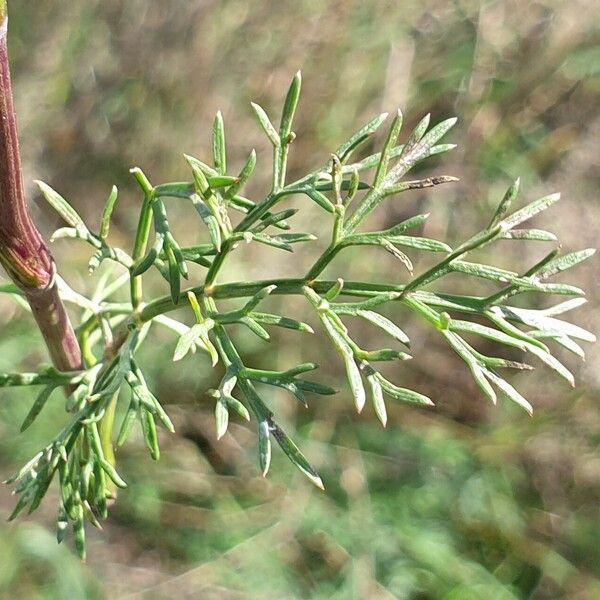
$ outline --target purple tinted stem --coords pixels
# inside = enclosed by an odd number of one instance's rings
[[[54,261],[44,240],[30,217],[25,200],[15,114],[14,110],[7,47],[7,21],[4,3],[0,0],[0,99],[0,262],[14,282],[22,289],[30,305],[37,323],[47,345],[54,365],[60,370],[64,371],[81,369],[82,362],[79,345],[63,303],[59,296],[55,279],[56,270]]]

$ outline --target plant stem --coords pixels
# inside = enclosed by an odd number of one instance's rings
[[[151,229],[153,212],[152,205],[154,198],[154,189],[142,171],[138,168],[135,168],[130,171],[135,177],[144,193],[144,198],[137,229],[132,255],[133,265],[145,254]],[[131,296],[133,307],[135,310],[142,301],[143,297],[141,276],[131,277]]]
[[[55,366],[62,371],[79,370],[82,364],[79,345],[63,303],[57,289],[55,264],[45,242],[30,217],[25,200],[15,114],[14,110],[7,47],[7,13],[5,0],[0,0],[0,235],[0,262],[16,285],[20,287],[29,303],[41,333],[48,347],[51,358]]]
[[[329,247],[325,251],[317,260],[305,276],[305,281],[310,282],[320,275],[343,247],[343,243],[333,242],[333,240]]]
[[[262,289],[271,285],[276,285],[273,295],[303,295],[303,287],[310,283],[302,277],[295,279],[272,279],[248,282],[235,282],[217,285],[211,285],[209,296],[215,299],[227,299],[249,297],[254,295]],[[404,286],[400,285],[389,285],[347,281],[344,285],[344,294],[362,297],[368,297],[378,293],[387,292],[403,292]],[[143,307],[140,316],[141,322],[148,322],[156,316],[172,311],[186,305],[183,302],[177,305],[173,304],[170,296],[163,296],[152,301]],[[325,293],[337,282],[333,280],[316,280],[309,284],[318,293]],[[205,285],[200,285],[181,292],[180,297],[180,302],[186,298],[189,290],[200,297],[207,297]]]

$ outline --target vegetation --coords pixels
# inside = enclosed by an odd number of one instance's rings
[[[410,337],[388,317],[379,312],[400,305],[422,319],[464,360],[484,394],[495,401],[494,387],[531,412],[531,405],[496,370],[503,367],[527,369],[509,349],[508,358],[496,358],[475,350],[482,337],[537,356],[572,383],[572,374],[549,352],[547,341],[556,342],[582,356],[575,339],[593,340],[592,334],[555,317],[581,303],[580,298],[544,308],[525,308],[509,300],[514,296],[531,292],[581,296],[579,288],[545,280],[589,257],[591,250],[561,255],[555,250],[521,273],[487,264],[488,260],[467,263],[465,255],[502,239],[553,242],[553,234],[537,229],[518,229],[521,223],[559,200],[554,194],[510,213],[509,206],[518,193],[518,181],[509,188],[493,218],[482,231],[454,248],[407,230],[422,225],[427,215],[417,214],[378,231],[365,232],[357,227],[380,204],[392,202],[394,195],[451,181],[447,176],[405,180],[405,174],[429,156],[451,148],[438,142],[454,122],[448,120],[428,130],[427,117],[398,145],[401,115],[395,117],[381,152],[357,160],[351,153],[367,144],[384,117],[376,118],[337,150],[319,169],[286,183],[287,150],[293,139],[291,121],[299,95],[300,79],[296,75],[288,93],[278,131],[260,107],[253,107],[273,148],[273,174],[269,194],[255,203],[240,194],[257,161],[253,152],[238,176],[227,173],[223,122],[219,114],[214,125],[212,166],[187,156],[192,172],[190,181],[152,185],[139,169],[132,171],[143,193],[142,208],[131,255],[109,241],[109,220],[116,202],[116,189],[110,194],[98,233],[55,191],[41,183],[42,193],[68,224],[53,236],[80,238],[93,245],[91,271],[107,260],[126,269],[103,269],[98,288],[83,296],[58,279],[62,298],[79,308],[77,333],[84,360],[83,368],[71,373],[46,368],[5,378],[6,384],[41,384],[45,386],[22,425],[29,427],[56,387],[73,386],[66,409],[73,415],[61,434],[18,474],[21,496],[17,509],[37,506],[56,471],[61,485],[59,536],[63,536],[68,520],[73,522],[80,553],[84,547],[83,518],[93,521],[106,514],[106,503],[125,482],[115,470],[111,439],[115,410],[121,413],[124,426],[119,437],[122,442],[137,419],[153,458],[159,455],[156,420],[172,430],[171,420],[145,382],[152,380],[152,366],[133,353],[140,351],[151,322],[166,327],[179,335],[174,359],[200,349],[225,376],[214,392],[218,437],[227,429],[230,408],[248,418],[250,409],[258,423],[259,457],[263,474],[269,469],[273,437],[296,466],[320,486],[320,476],[276,422],[269,392],[262,393],[263,382],[289,390],[304,404],[304,392],[330,394],[334,389],[300,376],[315,367],[313,362],[267,369],[246,360],[230,336],[240,323],[264,340],[269,335],[263,326],[277,325],[309,333],[312,326],[287,315],[258,312],[271,295],[303,295],[343,363],[357,410],[364,406],[367,384],[376,414],[385,425],[387,418],[383,396],[423,404],[432,403],[427,396],[393,383],[371,363],[409,358],[399,350],[365,350],[342,321],[355,325],[355,317],[381,329],[407,348]],[[293,209],[275,211],[274,205],[295,195],[297,201],[312,202],[332,216],[331,242],[300,277],[220,283],[228,260],[259,244],[289,251],[295,243],[316,241],[311,234],[288,232],[295,222]],[[381,247],[393,255],[410,274],[407,284],[385,281],[321,278],[334,256],[343,260],[343,250],[365,245]],[[192,205],[206,227],[206,242],[189,246],[177,241],[166,216],[165,198],[173,198]],[[482,295],[467,288],[461,293],[444,292],[441,285],[453,272],[497,283],[496,291]],[[413,262],[399,247],[443,253],[443,257],[413,277]],[[153,269],[168,282],[168,296],[150,297],[142,293],[141,280]],[[188,264],[197,272],[204,268],[201,284],[181,293],[181,278],[188,274]],[[196,319],[192,326],[165,315],[176,308],[186,308]],[[119,389],[132,390],[122,409],[116,406]],[[129,284],[130,296],[124,300],[119,289]],[[159,352],[151,359],[163,365],[166,357]],[[18,296],[20,289],[6,285],[5,290]],[[237,298],[247,298],[242,304],[224,304]],[[434,282],[433,292],[421,289]],[[234,211],[246,213],[236,221]]]

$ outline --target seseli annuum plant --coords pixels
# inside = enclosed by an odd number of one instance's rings
[[[395,113],[381,152],[357,159],[356,155],[387,118],[383,113],[356,132],[317,167],[293,182],[286,179],[287,156],[295,136],[292,127],[302,83],[299,72],[291,82],[277,127],[261,106],[251,104],[258,122],[273,147],[272,183],[265,197],[249,199],[243,190],[256,169],[256,153],[251,151],[240,173],[228,172],[223,118],[218,113],[213,128],[213,154],[210,163],[185,155],[190,171],[189,180],[155,184],[139,168],[131,169],[141,191],[139,222],[129,250],[112,245],[109,235],[110,220],[117,203],[117,188],[111,190],[98,226],[87,225],[66,199],[46,184],[38,183],[44,197],[66,223],[52,238],[72,238],[90,245],[90,274],[107,260],[117,268],[105,270],[90,298],[74,290],[51,268],[51,277],[37,286],[19,276],[21,266],[6,234],[1,241],[2,262],[16,283],[3,285],[2,291],[29,301],[55,363],[30,373],[1,374],[1,386],[39,386],[41,390],[20,428],[26,431],[56,391],[65,390],[68,424],[9,481],[19,497],[11,519],[28,507],[29,513],[38,507],[54,478],[59,482],[58,539],[60,543],[71,523],[78,553],[85,557],[85,520],[98,527],[116,487],[127,487],[116,466],[112,445],[122,446],[137,423],[154,460],[160,457],[157,426],[174,432],[170,418],[146,382],[138,350],[152,335],[152,327],[165,327],[175,335],[174,361],[196,351],[223,375],[219,387],[207,393],[214,398],[217,438],[226,434],[231,413],[257,424],[260,471],[266,476],[270,466],[273,440],[312,483],[323,488],[321,478],[301,451],[280,426],[262,385],[284,387],[304,406],[310,394],[332,395],[335,390],[307,376],[317,368],[313,363],[291,365],[284,371],[258,369],[247,363],[234,335],[240,325],[267,341],[270,327],[285,327],[307,337],[316,325],[325,331],[335,355],[344,363],[348,386],[358,413],[369,399],[383,426],[387,420],[385,399],[421,405],[434,405],[427,396],[388,380],[377,368],[381,361],[407,360],[411,341],[403,329],[378,311],[388,303],[402,304],[437,332],[466,364],[484,395],[495,404],[498,392],[531,414],[532,406],[501,373],[508,369],[530,369],[530,365],[480,353],[472,342],[479,336],[535,356],[573,385],[573,374],[551,354],[549,343],[558,343],[582,358],[578,340],[593,341],[595,336],[559,317],[584,303],[582,290],[550,279],[592,255],[593,249],[563,254],[556,247],[523,274],[470,260],[468,254],[501,240],[557,242],[553,233],[521,226],[560,199],[555,193],[512,211],[519,189],[519,180],[511,185],[485,228],[454,248],[443,242],[410,233],[429,217],[421,213],[382,231],[367,231],[362,225],[368,216],[403,193],[455,181],[455,177],[408,178],[411,169],[429,157],[451,150],[455,145],[440,142],[457,121],[450,118],[430,128],[429,114],[399,143],[403,116]],[[316,239],[312,233],[294,230],[294,217],[299,209],[290,207],[290,200],[298,206],[314,202],[332,224],[330,242],[308,271],[290,279],[223,281],[222,268],[234,253],[243,253],[250,243],[270,246],[274,252],[289,252]],[[383,248],[399,260],[407,272],[407,283],[334,280],[321,278],[324,270],[343,250],[355,246]],[[207,234],[207,242],[189,247],[178,242],[168,222],[168,203],[185,203]],[[497,283],[497,291],[486,297],[431,291],[430,286],[453,272]],[[314,316],[311,325],[284,314],[265,313],[261,303],[271,295],[303,296]],[[386,335],[394,347],[367,351],[354,340],[348,328],[349,317],[363,319]],[[36,305],[41,290],[57,290],[51,305],[54,314],[66,315],[61,302],[72,304],[78,317],[74,330],[65,315],[59,336],[48,333],[48,321]],[[510,300],[524,292],[574,297],[542,310],[518,308]],[[425,271],[416,275],[406,249],[438,254],[441,259]],[[154,268],[165,279],[168,295],[148,297],[143,276]],[[203,280],[186,283],[190,262],[205,268]],[[196,322],[191,328],[173,316],[192,312]],[[115,301],[115,293],[129,285],[129,301]],[[239,306],[225,310],[219,301],[239,298]],[[121,422],[115,422],[117,402],[127,405]]]

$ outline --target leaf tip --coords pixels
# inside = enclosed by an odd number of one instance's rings
[[[323,483],[321,478],[318,476],[314,476],[316,477],[311,477],[311,479],[313,482],[320,490],[325,491],[325,487]]]

